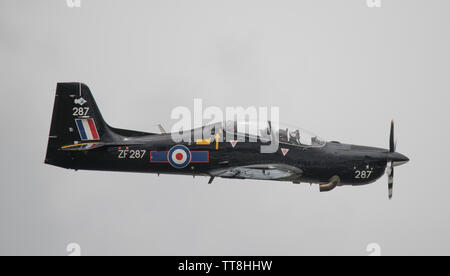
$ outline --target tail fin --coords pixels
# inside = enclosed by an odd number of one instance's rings
[[[78,145],[92,143],[101,143],[114,141],[117,135],[111,129],[104,120],[88,87],[81,83],[58,83],[56,91],[49,138],[45,163],[57,165],[61,165],[67,156],[59,151],[63,148],[72,145]]]

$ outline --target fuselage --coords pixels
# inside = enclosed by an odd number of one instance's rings
[[[86,151],[61,151],[56,165],[67,168],[85,170],[97,170],[167,174],[200,175],[209,176],[211,171],[222,169],[267,164],[281,164],[300,169],[301,173],[298,179],[278,177],[262,174],[254,174],[247,178],[261,179],[296,182],[319,183],[326,183],[334,176],[338,176],[340,180],[339,185],[364,185],[375,181],[383,175],[386,170],[388,150],[379,148],[352,145],[335,142],[328,142],[319,147],[295,145],[280,142],[279,150],[272,153],[261,153],[260,149],[262,144],[260,141],[255,142],[243,141],[233,143],[227,141],[204,143],[173,143],[170,134],[156,134],[147,136],[128,139],[117,145],[105,146]],[[176,145],[184,145],[192,152],[207,152],[208,158],[202,162],[193,162],[183,168],[177,168],[165,162],[152,161],[152,152],[166,152]],[[244,178],[242,177],[229,177],[233,178]]]

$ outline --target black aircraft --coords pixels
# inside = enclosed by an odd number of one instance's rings
[[[230,129],[228,123],[216,125],[210,137],[190,142],[175,143],[170,133],[166,133],[161,126],[161,133],[148,133],[111,127],[105,122],[88,87],[80,83],[59,83],[57,87],[45,163],[69,169],[139,172],[209,176],[211,184],[215,177],[285,181],[297,184],[301,182],[319,184],[321,192],[333,190],[336,186],[349,185],[357,186],[375,182],[387,171],[388,177],[389,198],[392,198],[394,167],[410,161],[407,157],[395,151],[394,132],[394,123],[391,123],[389,149],[353,145],[336,142],[325,142],[314,135],[306,141],[298,129],[285,129],[273,130],[269,121],[266,133],[279,139],[278,149],[272,153],[261,153],[260,147],[267,142],[261,138],[251,142],[248,134],[239,133],[234,126]]]

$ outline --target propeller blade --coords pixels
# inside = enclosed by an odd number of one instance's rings
[[[393,196],[393,185],[394,169],[392,162],[388,170],[388,182],[389,198],[391,200]]]
[[[394,122],[392,119],[391,123],[390,134],[389,147],[389,151],[391,152],[395,152],[395,147],[396,147],[394,139]]]

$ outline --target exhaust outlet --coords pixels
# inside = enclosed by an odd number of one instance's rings
[[[340,183],[340,177],[336,175],[332,177],[331,177],[329,181],[329,183],[324,184],[320,184],[320,192],[327,192],[332,190],[337,187]]]

